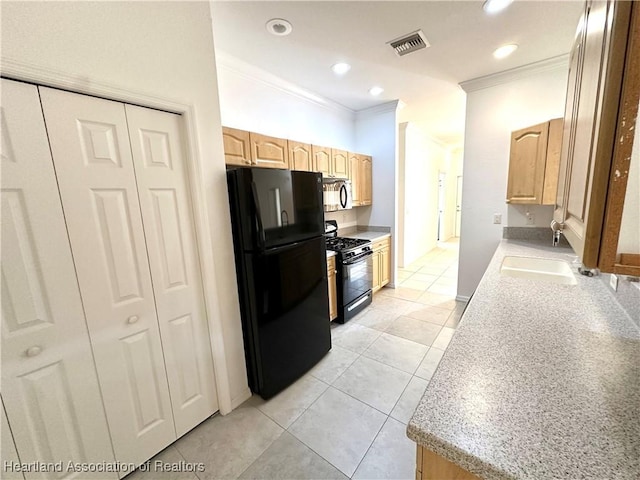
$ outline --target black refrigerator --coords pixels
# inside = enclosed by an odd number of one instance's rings
[[[237,278],[246,358],[250,389],[266,399],[278,393],[299,378],[320,360],[331,348],[323,206],[322,195],[322,177],[320,173],[261,168],[241,168],[227,170]]]

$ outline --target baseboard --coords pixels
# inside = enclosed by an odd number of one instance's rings
[[[470,299],[470,297],[469,296],[457,295],[455,299],[457,301],[467,303]]]
[[[232,410],[234,410],[252,396],[251,390],[247,387],[241,394],[234,398],[233,398],[231,402]],[[229,413],[231,412],[226,412]]]

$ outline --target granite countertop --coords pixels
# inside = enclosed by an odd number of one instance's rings
[[[439,366],[407,427],[408,437],[478,476],[488,479],[536,479],[549,478],[640,479],[640,330],[599,279],[581,276],[572,262],[576,257],[570,249],[503,239],[488,267]],[[572,265],[578,285],[562,285],[501,275],[499,271],[504,255],[528,256],[565,259]]]

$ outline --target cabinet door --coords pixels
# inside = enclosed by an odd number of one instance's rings
[[[374,293],[381,288],[381,250],[375,250],[374,248],[372,266],[373,264],[373,279],[372,290]]]
[[[327,262],[328,278],[328,287],[329,309],[329,315],[330,321],[334,320],[337,316],[337,294],[336,275],[335,256],[328,258]]]
[[[518,204],[542,204],[547,146],[548,140],[549,122],[539,124],[512,132],[511,137],[510,155],[507,194],[507,203]]]
[[[360,177],[359,173],[360,169],[361,157],[358,153],[349,153],[349,178],[351,182],[352,192],[352,202],[353,206],[359,206],[361,203],[360,195],[361,195]]]
[[[560,118],[549,121],[548,141],[546,155],[542,204],[547,205],[555,205],[555,201],[558,188],[558,182],[559,166],[563,132],[563,120]]]
[[[359,173],[360,181],[360,188],[361,192],[360,197],[360,205],[372,205],[372,158],[369,156],[361,156],[361,165]]]
[[[332,149],[332,173],[334,177],[341,178],[348,178],[350,166],[349,161],[348,152],[342,150]]]
[[[1,159],[2,165],[2,247],[1,251],[2,293],[2,396],[21,462],[113,462],[111,444],[101,398],[71,252],[36,86],[2,79],[1,107],[2,129]],[[49,474],[30,472],[27,478],[46,478]],[[116,474],[101,473],[92,476],[102,478],[117,478]],[[88,473],[69,476],[87,478]]]
[[[390,252],[390,248],[388,242],[386,246],[380,250],[380,261],[381,265],[380,270],[380,282],[381,286],[387,285],[390,281],[390,259],[391,261]]]
[[[41,99],[81,293],[116,458],[120,462],[138,463],[146,460],[164,448],[176,438],[146,248],[123,104],[41,87]]]
[[[214,382],[214,374],[196,242],[181,128],[181,116],[141,107],[125,105],[126,113],[143,222],[166,369],[177,436],[181,436],[218,410]]]
[[[323,173],[323,177],[328,177],[332,175],[331,168],[331,149],[326,147],[320,147],[312,144],[313,163],[314,167],[314,171]]]
[[[251,159],[250,136],[249,132],[241,130],[223,127],[223,137],[225,160],[225,165],[250,166],[252,162]]]
[[[289,156],[287,140],[258,134],[251,132],[250,135],[252,163],[256,166],[261,167],[287,169],[289,168]]]
[[[585,233],[585,224],[588,220],[588,201],[590,185],[592,181],[592,163],[594,159],[594,130],[599,102],[599,95],[601,76],[600,64],[602,60],[604,37],[606,30],[606,2],[594,2],[589,13],[586,26],[587,34],[585,38],[583,67],[579,89],[571,163],[566,196],[565,228],[564,232],[570,240],[579,255],[583,252]]]
[[[569,177],[569,166],[573,153],[573,142],[575,130],[575,125],[579,95],[579,88],[584,50],[584,39],[586,31],[586,8],[579,25],[580,29],[576,34],[570,55],[567,89],[564,118],[562,132],[562,139],[558,178],[558,187],[555,204],[554,215],[554,220],[560,224],[563,224],[565,219],[567,190],[567,181]]]
[[[311,146],[312,145],[290,140],[288,141],[290,170],[310,171],[314,171],[313,166],[313,160]]]

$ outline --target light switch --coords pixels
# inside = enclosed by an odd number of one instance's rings
[[[497,213],[496,212],[493,216],[493,223],[496,224],[501,224],[502,220],[502,215]]]

